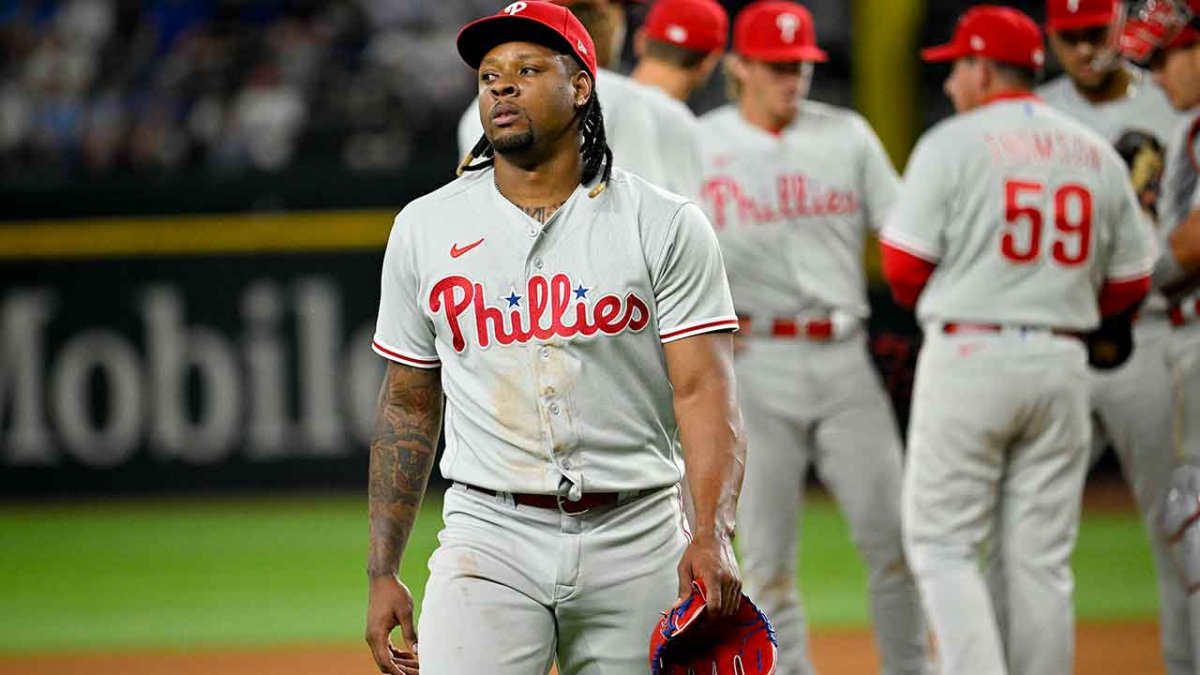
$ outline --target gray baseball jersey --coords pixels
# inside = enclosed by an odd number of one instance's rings
[[[675,106],[658,90],[636,82],[624,75],[602,68],[597,71],[596,90],[603,109],[607,140],[613,151],[616,165],[655,184],[687,197],[695,198],[699,178],[697,174],[698,142],[694,134],[695,120],[685,106]],[[458,129],[460,155],[464,156],[473,148],[483,133],[477,102],[473,102],[463,114]]]
[[[862,256],[867,229],[881,226],[898,196],[899,180],[873,130],[858,113],[813,101],[804,102],[796,119],[777,136],[748,123],[734,104],[723,107],[701,117],[704,157],[702,202],[718,232],[738,312],[751,315],[794,316],[838,309],[863,319],[869,315]]]
[[[1153,83],[1148,73],[1133,66],[1126,66],[1132,77],[1131,84],[1126,97],[1101,104],[1094,104],[1080,94],[1069,77],[1063,75],[1039,87],[1037,92],[1046,104],[1069,115],[1101,135],[1111,143],[1119,139],[1124,132],[1131,130],[1150,131],[1164,146],[1186,117],[1175,110],[1160,87]]]
[[[738,508],[738,543],[745,587],[774,622],[780,643],[779,673],[791,675],[816,672],[807,645],[807,629],[801,600],[796,588],[798,535],[805,482],[812,466],[835,498],[869,570],[868,600],[885,673],[900,675],[925,673],[925,634],[917,590],[904,561],[900,532],[901,445],[893,412],[871,362],[860,320],[868,316],[862,255],[868,229],[881,223],[897,197],[898,179],[872,130],[858,114],[806,99],[792,123],[776,135],[747,123],[736,104],[719,109],[701,118],[704,177],[702,200],[716,226],[738,314],[749,315],[753,324],[770,326],[778,318],[847,318],[851,328],[824,340],[756,334],[744,340],[735,365],[748,442],[745,482]]]
[[[565,475],[579,492],[635,490],[675,484],[684,475],[662,343],[707,332],[733,329],[737,326],[719,249],[710,224],[697,206],[618,169],[606,191],[593,200],[582,185],[543,227],[502,196],[494,185],[492,169],[468,175],[408,205],[396,218],[384,257],[380,306],[374,350],[386,358],[417,368],[441,367],[447,403],[445,425],[446,451],[440,466],[445,478],[499,491],[554,494]]]
[[[1194,113],[1180,125],[1168,144],[1168,154],[1163,181],[1163,192],[1160,200],[1162,231],[1164,236],[1169,235],[1177,227],[1186,220],[1191,212],[1200,208],[1200,114]]]
[[[1090,401],[1093,418],[1093,449],[1097,453],[1109,444],[1114,448],[1148,533],[1158,579],[1161,642],[1168,675],[1194,674],[1194,670],[1185,593],[1158,525],[1170,485],[1172,433],[1171,376],[1167,366],[1167,348],[1172,333],[1167,318],[1167,300],[1156,291],[1144,302],[1135,330],[1135,352],[1122,368],[1092,372]],[[1175,132],[1185,120],[1171,105],[1162,91],[1143,70],[1130,67],[1133,83],[1125,98],[1095,105],[1080,95],[1068,77],[1061,78],[1039,89],[1046,102],[1073,117],[1114,143],[1127,131],[1134,129],[1154,135],[1166,150],[1165,160],[1178,143]]]
[[[691,199],[698,199],[701,185],[702,156],[700,130],[697,118],[686,104],[671,97],[656,87],[644,86],[646,100],[655,119],[657,148],[666,174],[660,184],[668,189]]]
[[[1105,139],[1031,97],[995,102],[938,124],[918,142],[905,175],[905,190],[882,236],[891,244],[939,264],[919,302],[916,313],[921,321],[965,321],[1089,330],[1100,322],[1097,300],[1103,281],[1137,278],[1151,271],[1156,252],[1149,224],[1141,214],[1123,162]]]

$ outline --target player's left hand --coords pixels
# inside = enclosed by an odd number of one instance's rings
[[[678,566],[679,582],[678,597],[673,607],[679,607],[692,593],[692,583],[694,579],[701,579],[708,590],[706,610],[709,616],[729,616],[739,608],[741,594],[741,580],[730,540],[711,534],[697,534],[685,551]]]

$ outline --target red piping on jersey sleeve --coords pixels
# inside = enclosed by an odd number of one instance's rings
[[[935,270],[937,263],[927,260],[885,241],[881,241],[882,266],[884,275],[891,289],[893,297],[899,304],[908,309],[912,309],[916,306],[919,296]]]
[[[1116,315],[1127,309],[1144,298],[1151,289],[1151,279],[1149,275],[1118,281],[1107,280],[1102,287],[1099,299],[1100,314],[1105,317]]]

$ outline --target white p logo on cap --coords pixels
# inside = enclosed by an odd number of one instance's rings
[[[1075,13],[1079,11],[1080,4],[1080,0],[1068,0],[1067,4],[1068,12]]]
[[[793,14],[788,13],[784,13],[777,16],[776,23],[781,33],[781,37],[783,41],[790,44],[795,41],[796,33],[801,23],[799,17]]]
[[[977,35],[971,35],[969,42],[971,49],[977,51],[981,51],[986,48],[986,44],[985,40],[981,37]]]
[[[677,24],[673,24],[668,26],[665,32],[666,37],[671,41],[678,44],[682,44],[686,42],[688,38],[688,32],[686,28]]]
[[[515,15],[525,10],[528,6],[527,2],[519,1],[511,4],[504,8],[503,13],[510,15]]]

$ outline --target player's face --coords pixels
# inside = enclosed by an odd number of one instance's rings
[[[1053,32],[1049,33],[1049,43],[1063,69],[1074,82],[1083,89],[1094,89],[1103,86],[1111,75],[1119,69],[1119,61],[1113,58],[1109,64],[1098,65],[1097,61],[1111,45],[1113,25],[1106,25]]]
[[[1189,48],[1175,49],[1169,50],[1152,63],[1154,79],[1163,89],[1171,103],[1178,110],[1185,111],[1200,106],[1200,45],[1194,45]]]
[[[985,65],[982,60],[968,57],[956,60],[950,74],[944,84],[944,91],[951,100],[957,112],[965,112],[973,109],[981,105],[983,101],[987,74]]]
[[[811,84],[813,68],[810,62],[767,62],[740,58],[742,65],[740,76],[743,90],[742,94],[750,104],[755,106],[768,116],[776,120],[789,121],[798,113],[800,103],[808,94]]]
[[[522,42],[512,42],[498,46],[489,52],[481,62],[479,72],[479,103],[481,119],[486,134],[497,154],[516,155],[560,141],[575,123],[577,107],[588,100],[591,90],[588,76],[577,68],[570,57],[540,45]]]

